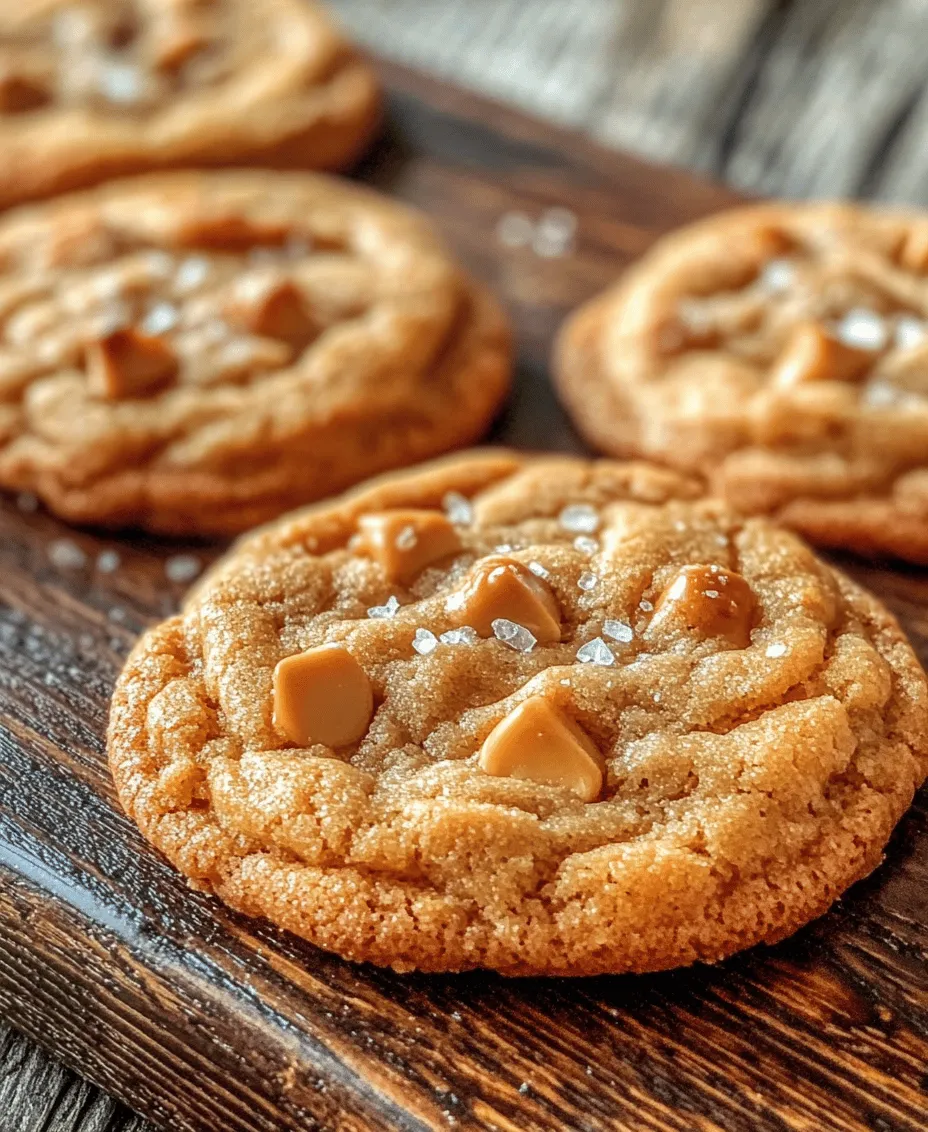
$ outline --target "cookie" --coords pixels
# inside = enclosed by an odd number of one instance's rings
[[[743,209],[716,216],[664,238],[610,290],[575,313],[561,333],[556,353],[557,381],[564,400],[585,437],[610,454],[647,457],[706,477],[712,489],[744,512],[773,516],[822,545],[928,563],[928,216],[851,206],[774,204]]]
[[[0,174],[0,207],[90,185],[115,176],[183,166],[260,165],[324,169],[342,168],[359,154],[372,135],[379,118],[379,92],[375,75],[332,25],[324,9],[312,0],[22,0],[5,5],[0,16],[0,143],[5,157]]]
[[[511,974],[581,974],[653,970],[718,959],[756,943],[778,941],[823,912],[848,886],[880,863],[884,844],[928,771],[927,680],[893,617],[872,597],[818,559],[797,536],[762,519],[741,519],[680,474],[651,466],[486,452],[461,455],[388,477],[248,535],[192,596],[184,612],[146,633],[132,654],[114,692],[108,752],[120,800],[144,834],[194,885],[350,959],[431,971],[487,967]]]
[[[15,211],[0,220],[0,487],[37,493],[58,515],[75,522],[200,535],[234,533],[392,467],[408,464],[477,439],[495,413],[509,385],[510,348],[507,324],[496,302],[454,265],[424,218],[368,190],[317,174],[240,172],[162,174],[113,184]]]

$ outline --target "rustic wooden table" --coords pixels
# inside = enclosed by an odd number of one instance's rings
[[[851,195],[917,203],[928,203],[928,94],[922,49],[928,29],[928,0],[617,0],[417,0],[330,0],[354,36],[384,55],[436,73],[585,132],[606,143],[695,168],[750,190],[794,196]],[[152,1127],[47,1057],[37,1048],[0,1024],[0,1132],[153,1132]]]

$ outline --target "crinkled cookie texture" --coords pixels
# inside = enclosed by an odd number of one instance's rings
[[[165,174],[125,181],[16,211],[0,220],[0,487],[37,492],[51,509],[70,521],[192,534],[237,532],[381,472],[472,442],[484,431],[508,389],[510,366],[509,328],[496,302],[453,263],[424,218],[366,189],[321,175],[251,171]]]
[[[324,169],[340,168],[361,153],[379,119],[379,88],[373,72],[333,26],[324,8],[313,0],[15,0],[0,9],[0,138],[4,159],[0,174],[0,207],[97,183],[115,176],[175,167],[241,164]]]
[[[488,967],[510,974],[581,974],[652,970],[721,958],[752,944],[779,940],[824,911],[850,884],[870,871],[928,769],[926,679],[894,619],[876,600],[820,561],[796,536],[761,519],[740,519],[716,502],[696,499],[698,484],[650,466],[485,452],[460,456],[382,479],[339,499],[302,511],[244,540],[192,597],[184,613],[145,634],[115,689],[109,737],[110,761],[122,803],[145,835],[191,880],[245,913],[263,917],[349,959],[434,971]],[[305,727],[312,737],[328,728],[339,749],[287,738]],[[458,544],[435,540],[445,512]],[[372,538],[403,515],[391,542]],[[505,616],[519,604],[533,631]]]
[[[615,455],[644,456],[708,478],[712,490],[746,513],[772,515],[820,544],[928,563],[928,216],[843,205],[773,205],[747,208],[716,216],[663,239],[611,289],[571,317],[559,340],[556,367],[561,394],[582,431],[597,446]]]

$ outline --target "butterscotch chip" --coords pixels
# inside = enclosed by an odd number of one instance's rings
[[[315,327],[312,314],[300,289],[290,280],[272,272],[266,272],[259,277],[241,281],[237,284],[224,311],[229,321],[257,334],[290,343],[299,348],[304,347],[313,336]]]
[[[646,636],[677,631],[705,637],[722,637],[738,648],[746,648],[750,641],[756,606],[756,598],[750,586],[741,575],[727,568],[716,566],[694,565],[682,568],[659,596]]]
[[[460,624],[469,625],[482,637],[493,636],[493,621],[500,619],[510,621],[526,629],[542,644],[559,641],[561,633],[559,606],[550,586],[522,563],[507,557],[493,557],[480,561],[471,573],[462,589],[448,598],[446,608]]]
[[[373,713],[373,693],[370,681],[360,664],[347,650],[337,645],[326,645],[282,659],[274,670],[274,724],[290,741],[304,747],[319,744],[338,749],[356,743],[365,735]]]
[[[490,775],[524,779],[541,784],[562,787],[575,793],[585,802],[594,802],[602,790],[604,762],[595,745],[579,726],[556,709],[542,696],[529,698],[497,725],[482,745],[478,762],[481,768]]]
[[[410,581],[426,567],[456,553],[461,547],[461,541],[456,529],[442,513],[424,510],[399,509],[361,516],[358,525],[358,550],[372,556],[383,568],[389,578],[404,582]]]
[[[434,971],[487,967],[513,974],[583,974],[652,970],[717,959],[754,944],[779,940],[817,915],[880,862],[891,831],[928,772],[928,682],[890,613],[786,530],[700,497],[701,483],[655,467],[487,450],[407,470],[293,515],[248,536],[200,583],[183,612],[144,635],[116,686],[109,732],[109,755],[120,799],[145,836],[202,889],[353,960]],[[358,710],[351,740],[331,750],[307,742],[349,739],[299,727],[285,734],[273,712],[275,677],[328,647],[359,666],[376,692],[376,714]],[[448,602],[501,558],[539,572],[559,601],[560,638],[540,648],[477,634]],[[357,539],[359,518],[394,511],[431,514],[461,498],[470,504],[456,553],[435,562],[408,587],[389,579]],[[329,720],[337,698],[314,667],[290,702]],[[598,547],[576,546],[580,526],[594,528]],[[576,579],[594,568],[596,589],[582,590]]]
[[[132,328],[115,331],[90,343],[86,349],[87,374],[88,386],[93,395],[111,400],[120,400],[147,396],[161,389],[175,378],[179,363],[172,350],[161,339],[143,334]]]
[[[646,457],[706,479],[707,489],[746,513],[770,515],[820,544],[928,563],[928,493],[911,490],[928,466],[928,370],[919,358],[920,344],[928,338],[928,293],[925,284],[928,214],[883,210],[862,205],[778,204],[750,207],[715,216],[663,238],[615,286],[576,312],[565,325],[556,348],[556,379],[568,408],[587,439],[611,455]],[[669,326],[675,332],[671,350],[660,344]],[[771,230],[784,234],[781,246],[771,242]]]
[[[383,471],[458,447],[479,438],[494,416],[509,386],[511,347],[506,319],[494,299],[456,267],[425,218],[360,186],[314,174],[227,171],[162,175],[119,182],[0,216],[0,357],[7,357],[17,376],[5,382],[0,435],[0,488],[38,493],[50,509],[72,522],[204,535],[235,533]]]
[[[777,385],[788,386],[804,382],[823,381],[853,381],[865,374],[874,364],[875,359],[872,351],[844,344],[817,324],[809,323],[797,327],[792,333],[774,364],[771,374],[772,381]]]
[[[26,0],[0,5],[0,146],[5,157],[0,170],[0,210],[16,203],[103,182],[114,176],[183,167],[238,166],[282,168],[339,169],[353,162],[370,141],[380,119],[380,88],[373,70],[334,27],[324,6],[314,0],[215,0],[201,4],[179,4],[161,0]]]

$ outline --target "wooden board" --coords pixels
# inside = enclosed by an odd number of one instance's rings
[[[928,1054],[928,809],[924,795],[896,833],[887,864],[818,922],[775,949],[758,949],[722,965],[649,977],[508,981],[494,975],[411,977],[350,965],[195,893],[146,845],[115,804],[103,743],[109,692],[135,634],[176,607],[182,589],[165,578],[168,557],[192,550],[206,562],[218,548],[72,532],[47,515],[2,502],[0,517],[0,1014],[71,1065],[171,1132],[292,1132],[395,1129],[567,1130],[889,1130],[925,1128]],[[516,321],[521,348],[516,395],[495,436],[526,447],[579,448],[548,387],[545,371],[550,339],[565,311],[605,284],[663,229],[731,202],[726,190],[620,156],[391,66],[384,70],[392,91],[388,134],[360,172],[365,179],[430,211],[466,263],[504,295]],[[504,246],[495,235],[500,216],[515,210],[534,217],[557,204],[580,217],[576,251],[558,259]],[[928,656],[928,578],[921,572],[848,563],[851,572],[883,596],[904,621],[923,657]],[[89,556],[86,566],[64,566],[54,544],[67,537]],[[118,549],[120,568],[103,574],[93,562],[103,550]]]

